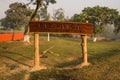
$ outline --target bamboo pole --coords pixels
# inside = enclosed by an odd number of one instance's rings
[[[82,45],[82,53],[83,59],[83,63],[87,63],[88,62],[87,59],[87,36],[85,35],[81,35],[82,42],[81,47]]]
[[[35,32],[34,35],[34,66],[32,70],[33,71],[39,70],[40,66],[40,61],[39,48],[39,33]],[[31,21],[39,21],[38,18],[35,18]]]
[[[39,47],[39,34],[40,33],[36,32],[34,34],[34,49],[35,47],[34,52],[34,66],[32,70],[33,71],[41,70],[42,69],[46,69],[46,67],[42,65],[41,66],[40,60]],[[33,21],[39,21],[38,18],[34,18]]]
[[[34,46],[35,48],[34,57],[34,67],[36,70],[39,69],[40,65],[39,66],[40,62],[39,49],[39,33],[34,33],[35,38],[34,36],[35,41],[34,45],[35,44]]]
[[[87,46],[87,35],[81,35],[82,43],[81,42],[82,51],[83,63],[82,62],[81,67],[86,66],[87,66],[91,63],[88,63],[88,59]]]

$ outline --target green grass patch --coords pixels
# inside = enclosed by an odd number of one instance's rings
[[[120,41],[104,41],[93,43],[95,42],[88,41],[88,57],[89,61],[92,65],[91,66],[78,69],[62,69],[65,67],[73,67],[81,63],[82,61],[81,44],[81,40],[79,39],[65,38],[51,37],[51,41],[49,42],[47,41],[47,37],[40,36],[40,54],[45,50],[53,46],[52,50],[51,48],[47,53],[43,54],[48,57],[44,58],[42,58],[40,59],[41,63],[46,65],[48,68],[48,69],[35,72],[31,72],[30,75],[29,80],[120,80]],[[12,70],[21,68],[20,67],[19,64],[22,65],[29,67],[30,67],[34,66],[32,65],[28,62],[34,60],[34,42],[33,40],[31,45],[27,45],[25,44],[21,41],[15,41],[13,42],[8,42],[0,43],[0,69],[2,69],[2,71],[0,71],[0,75],[2,72],[3,74],[6,78],[0,78],[0,80],[18,80],[22,79],[25,74],[25,72],[21,73],[22,72],[17,72],[17,74],[13,74],[5,76],[8,73],[4,73],[4,71],[6,71],[10,72],[10,70],[8,69],[12,68]]]

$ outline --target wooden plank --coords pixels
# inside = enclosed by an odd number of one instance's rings
[[[30,32],[45,32],[60,33],[64,33],[71,34],[69,33],[78,34],[92,34],[93,32],[93,28],[92,24],[88,23],[73,22],[65,22],[51,21],[38,21],[36,22],[29,22]]]

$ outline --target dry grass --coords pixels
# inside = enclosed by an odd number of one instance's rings
[[[88,51],[89,63],[90,61],[92,65],[88,67],[80,68],[81,69],[71,68],[81,63],[82,61],[81,48],[80,44],[80,40],[72,39],[68,39],[58,38],[52,37],[50,42],[47,42],[47,38],[45,37],[41,37],[40,40],[40,52],[42,52],[52,46],[54,46],[54,48],[50,49],[47,53],[43,54],[48,57],[44,58],[41,58],[41,63],[47,66],[49,68],[48,69],[35,72],[30,72],[29,74],[29,70],[33,67],[34,51],[33,44],[34,43],[33,40],[31,45],[27,45],[22,42],[23,41],[8,42],[0,43],[0,80],[24,80],[25,78],[31,80],[120,80],[120,42],[118,41],[106,41],[98,42],[94,43],[90,41],[88,44]],[[72,67],[68,69],[63,69],[66,67]]]

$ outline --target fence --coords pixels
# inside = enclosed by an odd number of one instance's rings
[[[24,36],[24,34],[22,33],[0,33],[0,42],[3,42],[16,40],[22,40]]]

